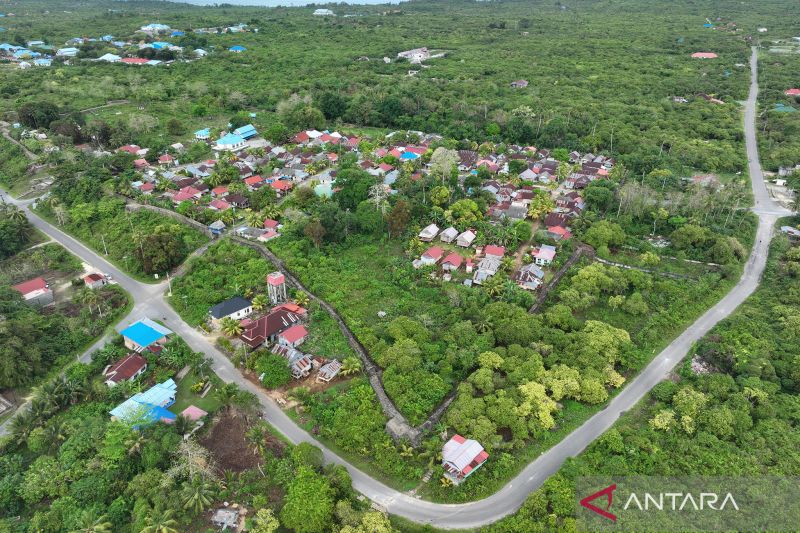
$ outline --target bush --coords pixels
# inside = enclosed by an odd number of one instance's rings
[[[284,385],[291,380],[291,372],[286,360],[280,356],[269,352],[265,352],[258,357],[256,365],[256,370],[259,375],[264,375],[261,380],[263,385],[268,388],[276,388]]]

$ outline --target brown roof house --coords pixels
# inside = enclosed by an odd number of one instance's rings
[[[103,371],[103,376],[107,378],[105,382],[109,387],[113,387],[122,382],[127,381],[133,381],[141,375],[147,370],[147,361],[140,355],[136,353],[130,353],[125,357],[106,367]]]

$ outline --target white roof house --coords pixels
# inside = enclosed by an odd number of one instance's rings
[[[121,60],[121,56],[115,54],[107,53],[98,58],[97,60],[99,61],[114,62],[118,62]]]
[[[439,236],[441,241],[446,243],[450,243],[458,237],[458,232],[455,228],[451,226],[441,232]]]
[[[440,228],[435,224],[430,224],[421,231],[418,235],[419,239],[425,242],[430,242],[439,234]]]
[[[328,9],[316,9],[313,13],[314,16],[336,16],[334,12],[332,10]]]
[[[463,247],[470,247],[475,239],[476,235],[473,231],[467,230],[457,236],[456,242],[458,246]]]
[[[444,446],[442,452],[443,464],[445,475],[449,478],[456,484],[461,482],[483,464],[488,457],[488,453],[484,449],[481,444],[472,439],[466,439],[459,435],[454,435]]]

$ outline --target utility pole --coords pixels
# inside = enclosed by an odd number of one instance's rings
[[[614,129],[612,128],[610,143],[611,144],[610,149],[610,155],[613,155],[613,139]]]
[[[168,296],[171,297],[172,295],[171,277],[170,276],[169,272],[168,270],[166,274],[167,276],[169,288]]]
[[[102,242],[104,247],[105,255],[108,256],[108,253],[106,243],[104,238],[104,234],[101,234],[101,236]]]

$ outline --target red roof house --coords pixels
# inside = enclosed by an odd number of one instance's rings
[[[139,158],[141,159],[135,159],[133,163],[135,168],[138,169],[142,169],[146,168],[150,166],[147,160],[143,158]]]
[[[505,248],[501,246],[491,245],[487,245],[484,250],[485,256],[493,256],[498,258],[502,258],[505,253]]]
[[[272,188],[281,193],[286,193],[292,190],[293,186],[292,182],[284,180],[275,180],[270,184]]]
[[[709,52],[696,52],[691,55],[692,58],[698,58],[711,59],[716,58],[719,56],[715,53]]]
[[[422,258],[431,264],[436,263],[442,258],[444,252],[443,249],[437,246],[432,246],[427,250],[423,253]]]
[[[144,58],[122,58],[119,62],[126,64],[131,64],[140,65],[145,64],[149,62],[149,60]]]
[[[793,88],[785,91],[785,95],[790,96],[796,96],[800,95],[800,88]]]
[[[294,348],[302,344],[308,335],[308,332],[303,325],[298,324],[289,328],[278,335],[278,340],[281,345],[288,346]]]
[[[152,192],[155,188],[154,184],[150,182],[149,182],[142,184],[139,188],[140,192],[147,194]]]
[[[448,255],[444,259],[441,264],[443,270],[455,270],[459,269],[463,261],[463,257],[456,253],[453,252]]]
[[[279,225],[279,222],[275,220],[271,219],[265,219],[263,225],[264,229],[277,229]]]
[[[286,309],[273,309],[270,313],[248,325],[244,332],[240,336],[241,340],[251,348],[257,348],[265,342],[269,340],[275,340],[277,334],[301,322],[301,316],[291,312]]]
[[[135,155],[142,149],[137,145],[126,145],[119,148],[118,147],[118,151],[123,151],[129,153],[133,155]]]
[[[86,286],[90,288],[98,288],[106,285],[107,281],[106,277],[99,273],[92,273],[82,278]]]
[[[228,191],[228,186],[219,186],[212,189],[211,192],[212,196],[221,196],[225,195]]]
[[[488,459],[488,454],[481,445],[477,441],[470,439],[466,439],[460,435],[456,434],[444,445],[442,453],[442,463],[445,475],[449,478],[456,484],[460,483],[481,466]]]
[[[209,208],[216,211],[224,211],[230,208],[231,206],[229,203],[221,199],[218,198],[211,201],[208,205]]]
[[[105,382],[110,388],[124,381],[132,381],[145,372],[147,368],[147,361],[140,355],[136,353],[130,353],[125,357],[112,364],[107,366],[103,371],[103,376],[107,378]]]
[[[19,292],[23,297],[26,302],[30,302],[42,305],[46,305],[53,302],[54,299],[53,292],[49,287],[46,281],[42,277],[38,277],[12,286],[12,288]]]

